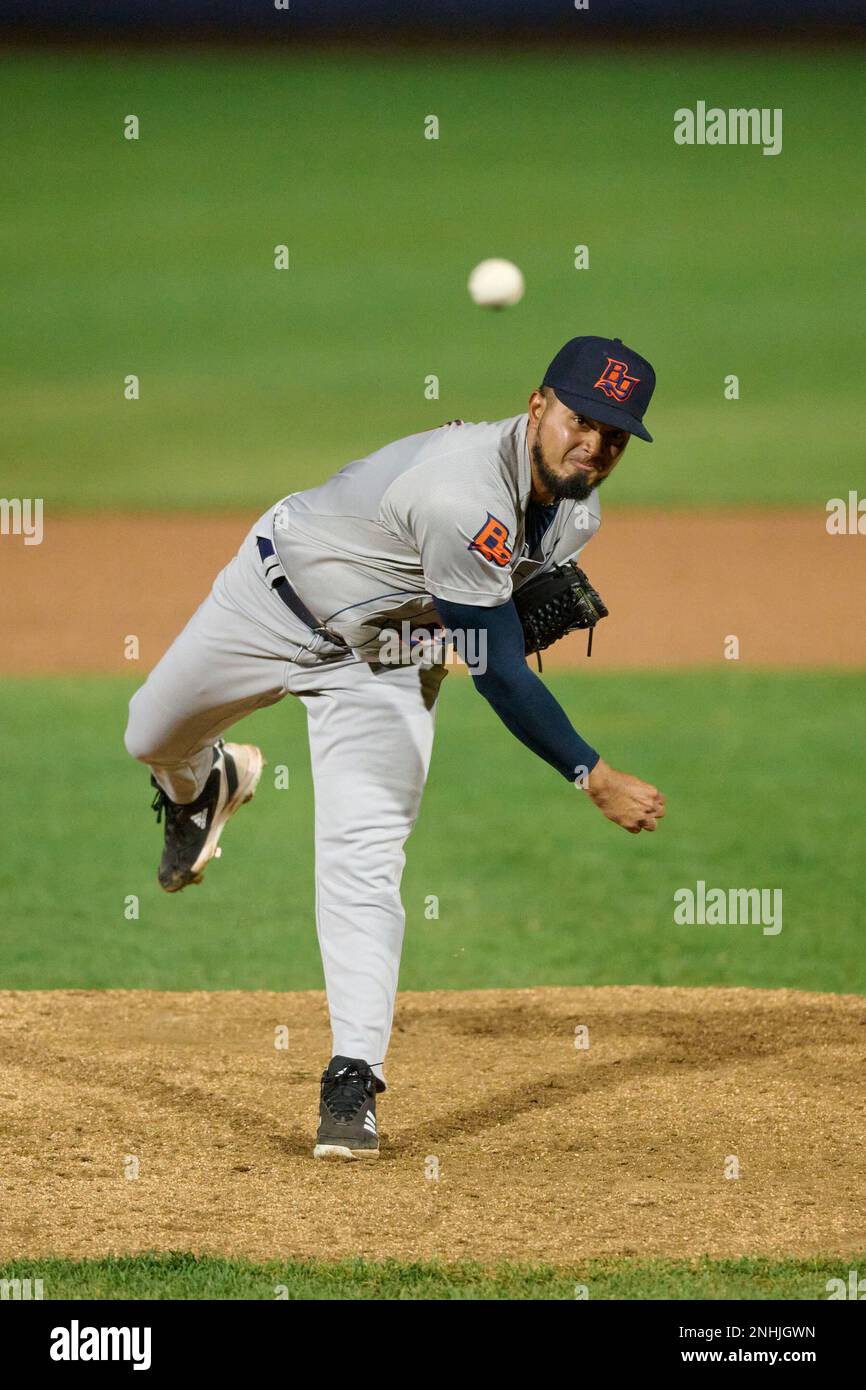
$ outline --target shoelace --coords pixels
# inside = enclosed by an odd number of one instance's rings
[[[161,788],[157,787],[157,789],[151,804],[151,809],[156,812],[157,825],[161,823],[164,811],[166,818],[166,823],[170,825],[172,818],[172,814],[176,809],[174,805]]]
[[[156,812],[157,825],[161,823],[164,813],[167,832],[179,841],[188,840],[193,841],[201,832],[191,820],[191,814],[198,808],[198,803],[188,806],[176,804],[158,787],[151,804],[151,809]]]
[[[170,799],[151,774],[151,784],[156,791],[150,808],[156,812],[157,824],[161,824],[163,813],[165,813],[167,827],[176,823],[183,812],[192,812],[199,807],[198,801],[188,806],[178,806]],[[223,740],[218,740],[214,749],[214,767],[224,747]]]
[[[347,1066],[336,1076],[328,1079],[324,1085],[324,1095],[325,1103],[332,1112],[342,1118],[351,1118],[365,1102],[372,1090],[371,1078],[354,1066]]]

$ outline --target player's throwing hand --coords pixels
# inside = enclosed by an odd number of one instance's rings
[[[587,779],[587,789],[593,802],[606,817],[632,834],[637,834],[641,831],[655,831],[658,822],[665,814],[666,798],[657,788],[633,776],[614,769],[600,758]]]

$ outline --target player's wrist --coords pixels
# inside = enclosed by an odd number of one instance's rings
[[[600,756],[598,760],[585,779],[586,788],[592,797],[602,792],[609,782],[613,770]]]
[[[591,780],[595,771],[598,767],[602,760],[598,754],[593,752],[592,758],[575,767],[573,781],[577,788],[588,792],[592,790]]]

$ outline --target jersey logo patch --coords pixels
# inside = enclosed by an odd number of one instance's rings
[[[501,567],[506,566],[512,557],[512,550],[508,545],[508,527],[489,512],[486,521],[472,539],[468,548],[479,552],[486,559]]]
[[[628,375],[628,363],[607,357],[607,365],[599,378],[594,384],[594,389],[601,389],[608,397],[624,402],[630,395],[635,385],[639,384],[640,378]]]

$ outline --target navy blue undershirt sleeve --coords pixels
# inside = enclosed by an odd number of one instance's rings
[[[527,506],[524,521],[526,548],[526,553],[533,555],[541,544],[544,536],[556,517],[559,503],[547,505],[530,501]]]
[[[433,600],[444,625],[453,632],[470,630],[478,634],[476,641],[465,645],[464,652],[476,651],[487,659],[478,661],[478,670],[469,669],[476,688],[491,705],[507,728],[532,751],[549,763],[572,783],[583,769],[591,772],[600,756],[574,729],[563,709],[544,684],[526,663],[522,627],[513,600],[492,609],[451,602],[434,596]]]

